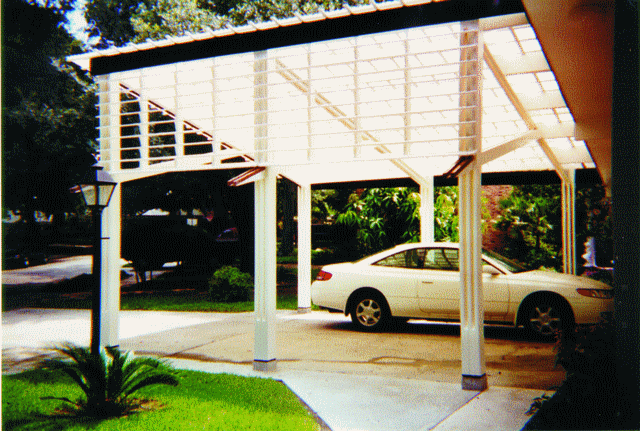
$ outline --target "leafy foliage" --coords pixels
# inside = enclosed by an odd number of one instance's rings
[[[88,348],[66,344],[55,350],[71,359],[48,359],[42,362],[42,368],[50,370],[60,370],[69,375],[84,393],[85,399],[72,400],[65,397],[44,397],[43,399],[59,400],[71,405],[80,414],[88,416],[104,418],[124,415],[139,407],[140,401],[131,397],[139,389],[149,386],[162,384],[175,386],[179,383],[172,369],[162,361],[153,358],[143,357],[131,358],[129,353],[122,353],[117,347],[105,347],[105,351],[98,354],[92,354]]]
[[[416,188],[378,188],[365,190],[361,195],[352,194],[349,202],[337,216],[334,232],[338,246],[338,258],[351,259],[380,251],[402,243],[420,241],[420,195]],[[434,241],[457,242],[459,237],[458,188],[454,186],[436,188],[434,192]],[[483,209],[483,219],[489,215]]]
[[[434,194],[435,203],[434,212],[434,237],[436,241],[451,242],[459,242],[459,227],[458,204],[458,188],[454,186],[436,188]]]
[[[220,28],[225,20],[210,10],[199,8],[197,0],[160,0],[152,4],[142,2],[131,17],[131,22],[135,35],[131,41],[136,43],[143,42],[148,39],[155,40],[161,39],[169,35],[182,35],[188,32],[195,33],[205,30],[210,27],[215,28]]]
[[[2,84],[3,91],[2,126],[3,188],[12,192],[2,194],[3,208],[17,210],[28,218],[33,217],[33,211],[40,210],[48,213],[68,211],[75,206],[67,191],[95,161],[91,154],[96,145],[95,119],[96,115],[93,83],[88,76],[64,60],[65,56],[80,52],[80,42],[74,39],[62,26],[65,20],[63,12],[68,9],[71,2],[64,1],[48,7],[42,7],[19,0],[2,1],[2,25],[3,33]]]
[[[211,300],[217,302],[226,302],[247,301],[251,299],[254,287],[254,283],[250,274],[244,273],[237,268],[230,266],[225,266],[215,272],[209,281],[209,292]]]
[[[359,196],[354,194],[344,211],[337,216],[336,223],[336,231],[343,249],[347,248],[350,252],[359,255],[369,254],[406,242],[418,242],[420,225],[419,220],[419,194],[415,189],[405,188],[374,188],[367,189]]]
[[[89,0],[85,16],[88,22],[92,24],[90,36],[100,36],[100,48],[110,45],[121,46],[129,42],[142,42],[148,39],[160,39],[169,35],[175,36],[223,27],[227,25],[242,25],[252,22],[266,21],[272,18],[283,18],[292,16],[296,13],[304,14],[338,9],[345,3],[352,6],[369,2],[365,0],[323,0],[319,1],[299,0],[163,0],[156,1],[143,0]]]
[[[542,266],[560,269],[561,259],[557,259],[561,249],[561,197],[558,185],[531,185],[529,186],[515,186],[510,196],[500,202],[502,213],[495,224],[497,228],[507,232],[507,242],[504,252],[505,256],[520,262],[529,268],[536,269]]]

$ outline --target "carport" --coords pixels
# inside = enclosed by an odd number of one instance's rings
[[[462,386],[466,389],[486,389],[483,328],[480,219],[480,185],[482,173],[555,172],[562,181],[564,272],[575,273],[573,210],[576,170],[596,168],[584,138],[610,143],[610,126],[593,117],[586,123],[576,123],[537,36],[520,2],[441,2],[401,0],[254,24],[77,55],[70,59],[93,73],[98,86],[100,162],[118,183],[174,171],[244,168],[246,173],[234,179],[233,185],[255,183],[255,322],[254,369],[267,371],[276,369],[278,350],[275,342],[276,276],[276,178],[284,176],[298,185],[299,309],[310,308],[311,186],[317,184],[383,179],[409,178],[420,186],[423,241],[433,238],[433,177],[457,177],[460,188]],[[101,345],[118,345],[119,278],[121,190],[117,186],[109,206],[103,213]],[[539,17],[544,29],[547,11],[523,2],[534,24]],[[605,184],[609,183],[610,169],[605,162],[597,167]]]

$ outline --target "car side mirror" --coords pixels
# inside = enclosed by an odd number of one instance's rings
[[[496,276],[501,274],[501,272],[493,266],[484,264],[482,268],[482,272],[486,274],[490,274],[492,276]]]

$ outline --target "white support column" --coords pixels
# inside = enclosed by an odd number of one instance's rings
[[[434,233],[434,185],[433,176],[428,176],[424,182],[420,182],[420,195],[421,199],[420,208],[420,237],[422,242],[431,242],[435,240]]]
[[[100,272],[100,285],[99,346],[117,345],[119,341],[120,280],[121,187],[119,183],[115,188],[110,201],[110,205],[101,212],[101,241]],[[96,77],[99,90],[98,94],[99,102],[99,137],[101,158],[100,163],[106,171],[120,170],[120,115],[121,107],[119,86],[109,74]]]
[[[255,302],[254,309],[255,321],[254,344],[254,370],[261,371],[275,371],[277,367],[276,356],[276,227],[277,220],[276,213],[276,175],[275,168],[267,166],[261,179],[255,181]],[[268,149],[268,65],[267,51],[259,51],[255,53],[254,68],[254,133],[257,163],[267,163],[269,158]]]
[[[563,236],[563,271],[567,274],[576,274],[575,237],[575,169],[567,172],[567,176],[570,181],[562,180],[562,194],[561,198],[562,210]]]
[[[480,165],[474,160],[459,178],[460,248],[459,262],[460,268],[460,286],[461,292],[460,303],[462,370],[462,388],[466,390],[483,390],[487,388],[486,364],[484,342],[484,316],[481,249],[481,190],[480,186],[481,172]],[[463,31],[460,38],[461,52],[460,75],[460,120],[459,133],[460,151],[481,151],[481,126],[482,44],[478,21],[462,22]]]
[[[110,80],[112,79],[108,74],[94,78],[98,87],[99,109],[99,131],[100,157],[100,164],[106,172],[120,169],[120,163],[121,159],[120,154],[120,113],[121,107],[119,86]]]
[[[218,124],[217,120],[218,110],[218,100],[219,96],[218,91],[218,82],[216,76],[216,59],[215,57],[211,59],[211,109],[212,127],[211,131],[212,137],[212,162],[215,168],[221,164],[220,155],[221,142],[218,141],[218,129],[217,131]]]
[[[150,112],[148,99],[146,97],[146,93],[143,88],[139,98],[139,106],[140,110],[139,114],[140,120],[140,168],[147,168],[150,164],[150,147],[149,124],[150,126],[149,118]]]
[[[184,120],[181,107],[181,99],[179,95],[179,89],[180,83],[178,65],[176,65],[173,72],[174,78],[174,85],[173,89],[174,93],[174,100],[175,112],[174,123],[175,131],[174,135],[175,143],[175,152],[176,156],[175,161],[176,166],[178,165],[180,160],[186,155],[185,151],[184,142],[185,141],[184,136],[185,131],[184,128]]]
[[[263,178],[255,182],[255,298],[255,302],[254,369],[258,371],[275,371],[277,367],[276,356],[277,347],[276,342],[276,206],[276,175],[273,167],[266,167]]]
[[[406,156],[410,155],[411,151],[412,133],[412,82],[411,69],[409,59],[410,47],[407,33],[405,33],[404,48],[404,114],[403,118],[404,128],[404,141],[403,154]]]
[[[119,341],[120,280],[120,246],[121,224],[121,187],[119,183],[115,188],[108,207],[103,210],[101,216],[101,230],[100,287],[99,346],[117,345]],[[96,81],[99,87],[99,133],[101,164],[106,171],[120,170],[120,116],[121,112],[120,91],[118,83],[109,75],[97,76]]]
[[[353,73],[353,81],[354,115],[353,119],[354,129],[354,151],[353,155],[355,159],[360,158],[362,153],[361,146],[362,145],[361,138],[360,99],[360,86],[359,63],[359,55],[358,40],[357,36],[354,40],[353,56],[354,54]]]
[[[121,284],[120,276],[121,266],[120,260],[121,240],[121,182],[114,189],[109,205],[102,211],[102,249],[100,290],[101,294],[100,319],[100,346],[106,346],[119,345],[119,320]]]
[[[307,102],[307,162],[310,162],[314,160],[314,142],[315,138],[314,125],[314,109],[316,108],[316,104],[313,84],[314,84],[312,76],[312,58],[313,60],[311,44],[307,45],[307,77],[308,87],[306,92]]]
[[[311,305],[310,289],[311,283],[311,199],[311,189],[310,185],[303,185],[298,187],[298,228],[298,238],[297,242],[298,252],[298,312],[305,313],[310,311]]]

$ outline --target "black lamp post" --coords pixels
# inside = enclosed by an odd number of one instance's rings
[[[101,220],[102,210],[108,206],[110,199],[116,185],[116,183],[108,173],[102,170],[103,168],[95,163],[87,174],[83,180],[79,185],[86,205],[91,209],[94,232],[93,237],[93,255],[92,272],[93,280],[92,303],[91,348],[91,354],[100,354],[100,325],[101,303],[101,285],[100,281],[101,277],[101,247],[102,243]]]

